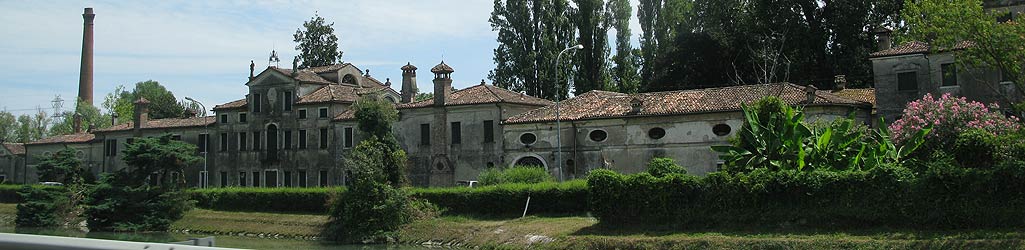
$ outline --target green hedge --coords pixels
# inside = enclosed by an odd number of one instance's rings
[[[0,186],[0,203],[20,203],[23,201],[21,196],[17,193],[24,185],[5,184]],[[63,189],[63,187],[57,186],[30,185],[34,188],[45,189],[49,189],[56,190]]]
[[[333,192],[343,192],[343,188],[270,188],[248,187],[230,187],[224,188],[191,189],[187,191],[190,197],[197,202],[196,207],[215,210],[234,211],[275,212],[314,213],[323,213],[327,211],[326,206],[327,201]]]
[[[587,184],[584,179],[562,183],[508,184],[470,188],[464,187],[442,188],[410,188],[410,194],[414,197],[424,199],[442,208],[449,214],[487,215],[504,216],[522,214],[527,197],[532,197],[528,214],[545,213],[582,213],[588,211]],[[343,188],[277,188],[231,187],[226,188],[191,189],[187,191],[192,199],[197,201],[197,207],[206,209],[230,211],[312,213],[325,213],[327,200],[336,192],[344,192]]]
[[[589,177],[591,211],[601,222],[615,225],[641,223],[686,228],[767,226],[772,227],[852,228],[885,226],[935,228],[984,228],[1025,226],[1025,168],[1022,164],[987,170],[955,168],[938,168],[915,175],[903,168],[882,167],[867,171],[829,172],[772,171],[758,170],[745,174],[713,173],[704,178],[685,175],[671,175],[657,179],[647,174],[623,175],[604,170],[593,171]]]
[[[414,197],[425,199],[445,210],[447,214],[460,214],[506,216],[514,215],[518,216],[522,214],[528,195],[531,199],[527,214],[580,213],[588,212],[588,195],[587,184],[585,180],[576,180],[562,183],[551,182],[532,184],[505,184],[472,188],[465,187],[445,188],[421,188],[411,189]]]

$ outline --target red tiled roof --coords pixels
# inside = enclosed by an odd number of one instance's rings
[[[482,84],[452,92],[446,99],[445,106],[497,103],[510,103],[540,106],[550,105],[553,102],[546,100],[526,95],[490,85]],[[407,108],[429,107],[434,105],[434,98],[422,101],[405,104],[401,104],[396,107],[400,109]]]
[[[869,58],[892,56],[914,54],[928,53],[931,48],[928,43],[917,41],[911,41],[889,49],[875,52],[870,54]],[[940,51],[959,50],[967,48],[973,45],[973,43],[968,41],[962,41],[955,45],[953,49],[941,48]]]
[[[875,92],[874,88],[865,88],[861,89],[844,89],[835,91],[831,91],[832,94],[838,96],[852,100],[869,103],[875,106],[876,102]]]
[[[327,84],[333,84],[332,82],[322,77],[316,72],[309,69],[299,70],[296,76],[292,76],[292,69],[288,69],[275,67],[269,67],[272,69],[278,71],[278,72],[291,77],[304,83]],[[340,67],[342,66],[331,65],[318,67],[316,68],[320,70],[330,67]],[[323,71],[326,72],[326,70]]]
[[[454,69],[442,61],[442,62],[435,66],[431,69],[431,72],[436,73],[453,73]]]
[[[332,84],[324,86],[309,94],[300,97],[296,103],[297,104],[303,104],[326,103],[330,102],[343,103],[351,103],[357,100],[359,97],[356,92],[356,88],[345,85]]]
[[[248,105],[247,99],[243,98],[244,99],[237,100],[222,104],[214,106],[213,109],[214,110],[235,109],[240,108],[244,108]]]
[[[7,149],[11,154],[18,155],[24,155],[25,153],[25,149],[24,144],[20,143],[3,143],[3,147]]]
[[[24,145],[40,145],[45,144],[68,143],[87,143],[95,139],[95,135],[91,133],[77,133],[79,134],[74,134],[54,136],[27,143]]]
[[[208,116],[204,117],[182,118],[155,119],[147,121],[146,125],[143,126],[142,129],[151,129],[174,128],[196,127],[207,126],[214,124],[216,120],[214,116]],[[125,131],[134,129],[134,121],[128,121],[130,122],[119,124],[111,127],[94,130],[94,132],[104,132]]]
[[[336,116],[331,120],[335,121],[350,121],[355,120],[355,110],[351,108],[348,109]]]
[[[803,86],[787,83],[777,83],[688,90],[631,94],[602,91],[591,91],[562,102],[560,106],[560,119],[565,121],[632,116],[651,116],[730,111],[741,110],[741,104],[752,103],[764,97],[776,95],[791,105],[806,104],[807,97]],[[523,123],[556,121],[555,105],[551,105],[519,114],[507,119],[505,123]],[[869,104],[840,97],[825,91],[816,91],[816,96],[811,105],[834,105],[867,106]],[[641,102],[641,110],[637,113],[632,113],[631,103],[635,100]]]

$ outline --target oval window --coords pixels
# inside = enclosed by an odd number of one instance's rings
[[[529,145],[535,143],[537,138],[535,137],[537,136],[532,133],[525,133],[521,135],[519,139],[522,144]]]
[[[435,165],[436,170],[439,170],[440,171],[445,169],[445,167],[443,163],[439,162]]]
[[[713,127],[713,133],[718,136],[724,136],[730,134],[730,133],[732,129],[729,125],[725,124],[718,124],[714,126]]]
[[[666,135],[666,131],[662,128],[656,127],[655,128],[651,128],[648,132],[648,134],[649,138],[657,140],[662,138]]]
[[[599,142],[606,140],[608,135],[606,131],[602,130],[593,130],[589,133],[589,137],[592,141]]]

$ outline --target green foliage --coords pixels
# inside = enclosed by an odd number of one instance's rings
[[[0,143],[7,142],[13,142],[17,141],[17,135],[18,121],[16,117],[11,113],[4,110],[0,110]]]
[[[555,64],[560,51],[575,44],[575,31],[571,18],[572,11],[567,0],[556,0],[531,2],[520,0],[495,0],[493,10],[489,19],[492,29],[497,32],[498,47],[494,51],[495,69],[490,72],[488,77],[497,86],[541,98],[552,100],[567,96],[569,86],[565,86],[567,76],[559,73],[564,72],[572,65],[570,60],[562,60],[560,65]]]
[[[349,166],[353,166],[356,171],[368,172],[364,176],[399,187],[408,184],[406,175],[407,157],[392,133],[391,124],[398,120],[398,113],[393,104],[382,99],[368,98],[362,98],[353,106],[359,130],[368,135],[369,138],[359,143],[354,150],[350,151],[346,160]]]
[[[17,192],[19,196],[18,200],[21,201],[17,206],[17,215],[15,223],[18,227],[49,227],[58,226],[60,222],[57,200],[64,194],[63,189],[55,189],[41,188],[25,185],[20,188]]]
[[[393,137],[392,132],[391,125],[398,120],[398,112],[393,104],[385,100],[381,99],[365,97],[356,102],[352,108],[355,111],[354,116],[358,123],[359,130],[376,137],[384,139]]]
[[[615,65],[612,70],[612,80],[616,85],[616,91],[623,93],[635,93],[639,90],[640,81],[638,71],[639,57],[635,56],[635,50],[632,45],[632,35],[630,27],[630,21],[633,10],[628,0],[612,0],[608,2],[610,15],[609,23],[616,32],[615,49],[616,53],[611,59]]]
[[[556,214],[579,213],[588,211],[587,199],[588,195],[587,184],[584,180],[575,180],[561,183],[549,182],[530,184],[518,183],[494,185],[471,188],[467,187],[439,188],[417,188],[411,190],[412,195],[437,205],[448,214],[499,216],[521,216],[528,196],[531,200],[528,210],[529,214]]]
[[[54,153],[51,157],[38,159],[40,164],[36,165],[40,181],[51,182],[59,182],[65,184],[88,182],[92,182],[93,177],[89,170],[83,167],[82,163],[77,156],[78,150],[68,147]]]
[[[85,212],[90,230],[101,231],[166,231],[171,223],[181,218],[191,207],[188,195],[177,189],[185,185],[181,177],[184,167],[198,162],[200,158],[194,155],[196,149],[194,145],[171,139],[171,135],[167,134],[156,138],[136,138],[134,142],[127,145],[123,159],[130,167],[103,176],[100,182],[89,191]]]
[[[105,96],[102,106],[108,114],[119,118],[119,123],[124,123],[130,121],[133,116],[134,110],[133,100],[131,98],[132,92],[126,91],[124,85],[118,85],[113,91]]]
[[[50,136],[71,134],[74,133],[74,118],[76,114],[80,116],[82,122],[79,131],[87,131],[90,127],[95,128],[105,128],[110,126],[110,114],[101,114],[100,110],[90,104],[80,100],[73,111],[67,111],[62,115],[66,118],[59,123],[54,124],[50,128],[49,134]]]
[[[809,152],[806,161],[817,168],[841,170],[860,168],[863,161],[864,153],[868,140],[868,136],[866,136],[867,128],[857,124],[852,114],[848,119],[838,119],[833,121],[829,125],[815,130],[813,136],[814,140],[808,143]]]
[[[605,0],[574,0],[576,6],[572,21],[577,31],[577,43],[584,47],[575,53],[577,63],[574,77],[574,94],[579,95],[592,90],[615,90],[610,84],[611,78],[608,60],[609,55],[608,36],[609,27],[611,22],[607,16]]]
[[[243,187],[230,187],[226,188],[214,188],[192,189],[186,191],[191,200],[196,200],[196,207],[207,209],[229,211],[274,212],[297,213],[323,213],[327,211],[327,200],[335,193],[344,192],[344,189],[330,188],[265,188]]]
[[[916,175],[906,168],[883,165],[866,171],[808,171],[759,169],[751,172],[734,174],[719,172],[703,177],[680,175],[670,175],[660,178],[644,173],[633,175],[622,175],[606,170],[593,170],[588,179],[591,212],[603,223],[617,225],[638,223],[686,228],[741,227],[763,226],[773,228],[861,228],[868,227],[967,228],[1018,227],[1025,224],[1025,216],[1018,212],[1025,208],[1025,165],[1017,164],[1003,165],[992,170],[961,168],[949,163],[935,162],[926,167],[927,171]]]
[[[420,92],[422,93],[417,93],[415,97],[415,101],[419,101],[430,100],[434,98],[433,95],[433,93],[426,93]]]
[[[61,186],[30,185],[0,184],[0,203],[22,203],[23,201],[21,196],[19,193],[24,186],[29,186],[34,189],[38,189],[55,190],[59,191],[64,190],[65,187]]]
[[[153,80],[144,81],[136,83],[134,88],[131,92],[123,91],[117,94],[118,101],[113,102],[114,107],[113,111],[117,112],[119,120],[126,122],[131,120],[134,115],[134,102],[140,98],[144,98],[150,102],[149,107],[149,119],[180,118],[185,116],[186,110],[185,105],[179,102],[177,97],[158,82]],[[129,109],[123,106],[128,105]]]
[[[647,173],[653,176],[658,177],[663,177],[667,175],[686,174],[687,172],[686,168],[677,164],[675,160],[671,158],[653,158],[647,165]]]
[[[324,235],[331,240],[345,242],[353,242],[382,241],[381,238],[386,237],[402,225],[411,221],[414,214],[409,195],[405,191],[380,182],[360,179],[352,184],[347,192],[341,193],[338,198],[330,201],[330,220],[325,227]]]
[[[996,136],[989,132],[981,129],[970,129],[959,134],[954,143],[952,153],[957,161],[962,166],[992,167],[997,162],[997,156],[1000,146]]]
[[[339,51],[338,40],[337,36],[334,34],[333,23],[327,24],[324,18],[316,14],[308,21],[304,22],[302,27],[297,30],[293,37],[295,42],[297,43],[295,49],[300,52],[296,59],[300,61],[298,67],[300,69],[321,66],[330,65],[341,61],[343,52]]]
[[[492,169],[484,170],[478,177],[479,185],[492,185],[508,183],[524,183],[528,184],[535,183],[550,182],[554,181],[554,177],[546,171],[543,167],[537,166],[516,166],[504,170]]]
[[[40,109],[35,113],[30,115],[28,114],[22,114],[17,117],[17,127],[15,130],[15,137],[14,142],[25,143],[42,139],[46,134],[47,128],[52,121],[49,114]]]

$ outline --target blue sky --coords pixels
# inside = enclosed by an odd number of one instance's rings
[[[244,97],[250,59],[254,60],[258,71],[266,67],[270,51],[275,48],[282,59],[282,67],[291,67],[291,58],[296,55],[291,34],[315,13],[332,22],[344,53],[343,60],[371,70],[371,75],[382,80],[390,77],[395,84],[401,82],[401,66],[410,61],[420,69],[419,89],[433,89],[423,73],[443,59],[457,71],[453,75],[455,87],[460,88],[478,84],[494,66],[492,59],[496,35],[487,22],[494,2],[490,0],[442,0],[288,1],[14,1],[0,0],[0,8],[5,11],[0,17],[0,70],[0,108],[16,114],[33,112],[38,106],[51,113],[51,101],[57,94],[66,100],[73,100],[77,93],[82,33],[82,12],[85,7],[93,7],[96,14],[95,25],[94,89],[95,105],[99,108],[103,97],[120,84],[129,87],[136,82],[153,79],[160,82],[180,98],[191,97],[200,101],[208,107]],[[634,19],[633,32],[636,37],[640,30]],[[65,109],[72,106],[71,102],[65,102]]]

